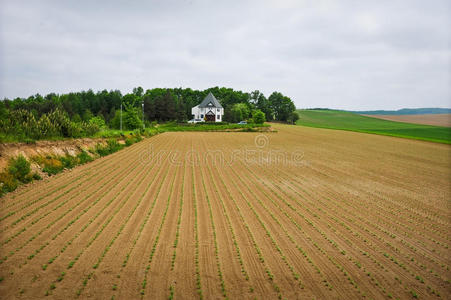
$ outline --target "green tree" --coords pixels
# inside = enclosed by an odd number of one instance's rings
[[[125,108],[126,113],[124,114],[123,112],[123,124],[125,128],[130,129],[136,129],[141,128],[143,127],[141,118],[140,117],[141,114],[141,110],[138,106],[140,102],[140,99],[137,95],[133,94],[128,94],[123,97],[123,104]]]
[[[290,123],[295,124],[296,122],[299,118],[299,114],[295,111],[293,112],[291,112],[289,116],[287,121]]]
[[[89,121],[93,116],[94,118],[93,112],[92,114],[91,110],[87,109],[85,109],[83,113],[83,117],[82,117],[84,121]]]
[[[139,118],[138,108],[134,107],[136,108],[129,108],[125,114],[123,114],[123,124],[125,128],[130,129],[138,129],[143,127],[142,121],[140,117]]]
[[[291,114],[296,108],[294,104],[290,98],[281,94],[281,93],[277,92],[273,92],[268,99],[269,102],[271,107],[274,112],[275,119],[279,121],[283,121],[286,122],[291,115]]]
[[[143,95],[143,88],[139,86],[139,87],[134,88],[133,90],[133,94],[138,97],[142,97]]]
[[[263,124],[265,121],[265,115],[262,111],[258,109],[253,111],[252,116],[254,123],[259,124]]]
[[[82,119],[78,113],[77,113],[73,115],[72,120],[73,122],[78,123],[82,122]]]
[[[101,116],[98,116],[91,118],[89,121],[90,124],[94,124],[100,129],[105,129],[106,127],[105,121]]]
[[[239,121],[244,120],[249,118],[250,114],[250,110],[248,106],[244,103],[236,103],[238,104],[234,104],[233,109],[236,110],[240,111],[241,116]]]
[[[120,110],[116,111],[114,117],[110,119],[109,125],[110,127],[116,129],[120,129]],[[124,116],[124,111],[123,114],[122,112],[123,116]]]

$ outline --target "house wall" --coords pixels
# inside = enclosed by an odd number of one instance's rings
[[[216,122],[221,122],[223,118],[224,112],[224,108],[212,108],[214,109],[206,108],[200,108],[196,106],[192,108],[192,112],[193,118],[197,119],[201,119],[206,116],[204,115],[207,113],[211,110],[213,110],[215,114],[216,118],[215,119]],[[218,117],[219,115],[219,119]]]

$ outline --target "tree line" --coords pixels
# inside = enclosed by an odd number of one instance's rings
[[[199,104],[211,91],[225,109],[224,122],[236,122],[249,119],[256,115],[257,110],[263,112],[265,121],[273,121],[292,122],[296,120],[295,106],[292,100],[278,92],[273,92],[268,98],[258,90],[249,93],[222,87],[215,87],[204,90],[195,90],[188,88],[155,88],[144,91],[142,87],[137,87],[130,93],[124,95],[118,90],[106,90],[95,92],[91,90],[61,94],[51,93],[45,96],[38,94],[25,98],[5,99],[0,102],[0,132],[15,130],[27,122],[27,130],[33,131],[35,135],[39,135],[39,130],[32,127],[43,128],[48,125],[53,131],[62,130],[67,132],[59,132],[64,136],[75,132],[82,136],[91,134],[97,128],[106,127],[120,129],[120,110],[122,104],[123,114],[123,128],[131,129],[143,127],[142,120],[147,123],[172,121],[183,122],[192,118],[191,108]],[[62,124],[50,124],[56,120],[62,120]],[[257,118],[261,118],[261,114],[257,114]]]

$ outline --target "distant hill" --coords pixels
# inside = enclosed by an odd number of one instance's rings
[[[404,109],[394,110],[384,110],[362,111],[348,111],[351,112],[360,114],[373,115],[409,115],[430,114],[450,114],[451,112],[451,108],[414,108],[416,109],[402,108]]]

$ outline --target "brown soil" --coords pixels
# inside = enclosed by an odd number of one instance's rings
[[[168,299],[173,292],[175,299],[199,299],[199,292],[207,299],[246,299],[308,298],[325,299],[388,298],[411,299],[415,293],[421,299],[450,298],[450,222],[449,215],[451,146],[426,142],[349,132],[274,124],[276,134],[256,133],[172,132],[162,134],[57,176],[25,186],[18,192],[5,195],[1,200],[0,225],[0,256],[2,260],[0,271],[0,296],[6,299],[41,299],[48,293],[48,299],[73,299],[79,293],[81,299]],[[180,209],[181,215],[178,243],[174,246]],[[265,159],[271,151],[278,154],[279,161]],[[212,161],[212,157],[223,153],[226,162]],[[200,158],[197,164],[186,157],[194,153]],[[155,159],[150,162],[142,160],[146,153]],[[199,271],[200,287],[197,283],[196,264]]]
[[[424,114],[422,115],[364,115],[366,116],[381,119],[400,122],[405,122],[409,123],[422,124],[438,126],[451,127],[451,114]]]
[[[42,156],[53,155],[57,156],[70,155],[74,156],[82,150],[87,150],[94,147],[98,144],[104,142],[104,139],[83,138],[83,139],[66,140],[56,141],[37,141],[33,144],[19,143],[0,143],[0,172],[6,167],[10,158],[22,155],[27,158],[30,158],[36,156]]]

